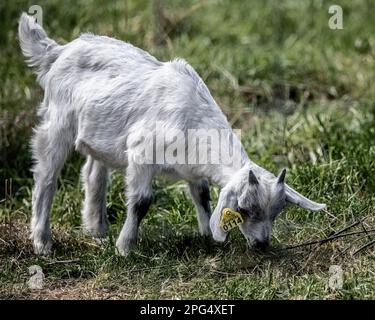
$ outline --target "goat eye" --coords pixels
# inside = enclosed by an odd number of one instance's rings
[[[255,215],[259,215],[261,212],[261,208],[257,205],[252,205],[251,208],[251,212],[255,214]]]
[[[284,208],[286,204],[286,202],[280,204],[278,204],[275,209],[275,212],[280,213]]]
[[[238,207],[237,210],[238,212],[244,215],[249,216],[250,216],[250,211],[244,208]]]

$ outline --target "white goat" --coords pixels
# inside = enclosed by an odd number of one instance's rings
[[[116,244],[120,253],[126,255],[137,242],[138,228],[152,201],[152,180],[157,173],[165,173],[187,181],[196,207],[200,232],[204,235],[212,235],[215,240],[224,241],[227,233],[220,228],[220,221],[223,208],[230,208],[240,212],[245,222],[239,228],[250,244],[262,248],[268,245],[273,220],[281,211],[287,201],[309,210],[319,210],[326,206],[309,200],[284,183],[285,170],[277,177],[252,162],[244,151],[240,141],[233,133],[226,118],[217,105],[200,77],[185,61],[179,59],[168,62],[160,62],[144,51],[124,42],[107,37],[85,34],[65,45],[59,45],[48,37],[45,32],[31,17],[23,12],[19,25],[19,38],[22,51],[31,66],[36,67],[37,79],[46,93],[38,113],[41,119],[32,140],[32,148],[35,165],[33,169],[35,183],[32,200],[32,211],[31,234],[36,254],[47,254],[51,248],[51,239],[49,215],[59,173],[69,153],[74,148],[88,158],[82,172],[85,194],[82,216],[85,229],[95,236],[104,236],[108,228],[106,208],[106,196],[108,168],[126,170],[126,181],[127,217]],[[162,130],[166,131],[176,129],[187,135],[189,129],[229,130],[231,139],[223,149],[240,148],[240,167],[214,162],[177,164],[138,163],[133,156],[139,154],[142,136],[154,137]],[[221,187],[218,203],[211,217],[209,189],[207,179]],[[173,141],[155,147],[164,151]],[[191,149],[186,148],[188,159],[193,155]],[[207,142],[208,147],[214,149],[214,142]]]

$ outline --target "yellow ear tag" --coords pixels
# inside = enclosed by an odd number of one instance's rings
[[[233,209],[228,208],[224,208],[222,211],[221,219],[220,224],[221,228],[226,232],[227,232],[232,229],[243,223],[244,223],[244,221],[240,213],[232,210]]]

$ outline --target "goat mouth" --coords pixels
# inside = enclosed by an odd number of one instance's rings
[[[256,252],[263,253],[263,254],[268,252],[269,250],[269,246],[259,247],[255,246],[253,247]]]
[[[254,240],[250,238],[246,238],[247,243],[250,248],[254,248],[255,244],[255,241]]]
[[[252,249],[257,252],[264,253],[266,253],[269,249],[270,247],[268,243],[263,245],[261,245],[257,244],[257,241],[250,238],[246,238],[248,246]]]

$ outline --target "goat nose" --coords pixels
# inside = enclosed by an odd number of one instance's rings
[[[256,249],[261,251],[264,252],[266,251],[269,245],[269,243],[266,239],[265,241],[256,240],[254,244],[254,246]]]

